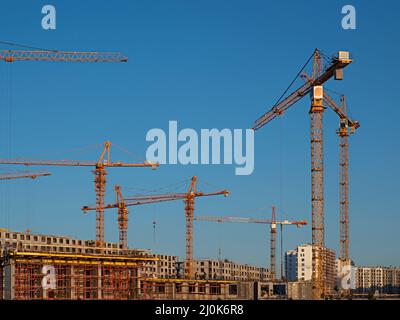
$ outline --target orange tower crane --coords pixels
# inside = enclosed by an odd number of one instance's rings
[[[37,177],[46,176],[50,176],[51,174],[50,172],[43,170],[38,170],[36,171],[19,171],[11,173],[0,174],[0,180],[10,180],[23,178],[27,178],[36,179]]]
[[[277,225],[295,225],[299,227],[308,223],[304,220],[300,221],[290,221],[286,220],[282,221],[276,221],[275,205],[272,208],[272,220],[266,220],[250,218],[232,217],[226,216],[222,217],[206,216],[196,216],[195,220],[199,221],[218,222],[248,223],[265,224],[270,225],[270,270],[271,278],[274,282],[276,279],[276,229]]]
[[[96,242],[98,246],[102,246],[104,243],[104,198],[106,187],[106,174],[107,176],[106,168],[113,167],[150,167],[154,169],[160,165],[151,163],[146,161],[143,163],[135,163],[111,162],[110,157],[110,152],[111,142],[107,141],[104,144],[104,148],[97,162],[89,161],[65,160],[32,160],[15,158],[17,159],[0,159],[0,164],[22,165],[31,166],[73,166],[94,167],[93,172],[95,176],[96,208]],[[107,157],[105,158],[106,153]]]
[[[186,193],[180,194],[164,195],[170,199],[177,199],[179,198],[184,199],[185,207],[186,234],[186,265],[185,272],[187,278],[191,279],[194,277],[193,262],[193,226],[195,203],[195,198],[200,197],[221,195],[228,196],[230,191],[226,190],[223,190],[215,192],[209,193],[198,192],[196,184],[197,184],[197,177],[193,176],[188,190]],[[140,197],[132,197],[131,200],[146,200]]]
[[[360,127],[359,121],[354,121],[348,118],[347,113],[347,108],[345,96],[341,96],[341,105],[339,109],[340,121],[340,126],[337,132],[340,139],[340,217],[340,259],[343,265],[350,265],[351,262],[349,248],[349,170],[349,135],[355,133],[356,129]],[[329,101],[327,94],[326,99],[327,103],[333,106],[338,107],[333,100]]]
[[[344,94],[341,97],[341,101],[339,106],[328,94],[324,93],[324,101],[340,116],[340,125],[337,131],[340,141],[339,145],[340,149],[339,165],[340,169],[340,179],[339,183],[340,187],[340,245],[340,259],[342,266],[351,264],[349,245],[350,241],[349,236],[349,136],[354,133],[360,126],[359,122],[351,119],[348,116],[346,101]]]
[[[312,275],[313,293],[314,299],[319,299],[323,296],[325,289],[323,279],[324,262],[323,249],[325,247],[324,234],[324,168],[323,145],[323,115],[324,111],[323,100],[323,84],[334,76],[336,80],[342,80],[343,76],[343,68],[347,67],[352,61],[349,56],[349,52],[340,51],[337,57],[332,58],[327,68],[322,69],[322,56],[317,48],[313,54],[313,73],[310,81],[308,81],[299,88],[277,103],[254,123],[253,128],[256,131],[278,116],[283,114],[287,109],[306,95],[311,93],[311,106],[310,110],[311,126],[311,170],[312,188],[311,192],[312,214],[312,221],[313,269]]]
[[[111,209],[118,208],[118,216],[119,238],[119,242],[123,249],[127,249],[128,239],[127,240],[128,220],[128,214],[129,212],[127,207],[131,206],[135,206],[155,203],[176,200],[181,198],[167,198],[163,195],[159,196],[151,196],[149,200],[133,201],[126,201],[123,196],[119,185],[115,185],[116,202],[112,204],[108,204],[103,207],[103,209]],[[86,213],[89,211],[95,211],[97,207],[84,206],[80,209]],[[147,197],[141,197],[144,199]]]
[[[119,216],[120,240],[122,244],[126,246],[127,241],[126,239],[127,233],[128,219],[126,207],[131,206],[140,205],[159,202],[163,202],[183,199],[185,204],[186,237],[186,267],[185,269],[186,277],[190,279],[194,277],[193,264],[193,226],[195,203],[195,198],[221,195],[228,196],[229,194],[228,189],[210,193],[198,192],[196,187],[197,177],[193,175],[188,191],[185,193],[171,193],[158,195],[123,197],[118,186],[116,187],[117,199],[117,203],[106,205],[102,207],[103,209],[119,208]],[[95,207],[85,206],[81,208],[85,212],[92,210],[95,210]]]

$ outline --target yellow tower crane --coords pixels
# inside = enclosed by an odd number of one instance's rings
[[[323,116],[324,112],[323,99],[323,84],[333,77],[337,80],[342,80],[343,76],[343,69],[349,65],[352,61],[349,56],[349,52],[339,51],[338,57],[333,57],[325,69],[322,68],[322,57],[318,49],[316,49],[308,61],[313,58],[313,70],[311,81],[308,81],[299,88],[282,100],[278,101],[268,112],[255,121],[252,129],[257,130],[278,116],[283,114],[287,109],[309,93],[311,94],[311,107],[309,112],[311,121],[311,194],[312,220],[312,229],[313,261],[312,283],[313,299],[319,299],[323,297],[325,290],[325,285],[323,280],[325,240],[324,239],[324,168],[323,145]]]

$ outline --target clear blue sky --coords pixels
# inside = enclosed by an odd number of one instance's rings
[[[398,120],[400,116],[398,101],[400,67],[398,63],[399,5],[397,1],[351,1],[357,10],[357,30],[346,31],[341,28],[341,8],[348,2],[336,1],[49,1],[13,1],[2,4],[0,16],[1,40],[54,49],[120,51],[130,57],[127,64],[19,63],[0,65],[0,135],[1,157],[34,157],[46,159],[97,159],[100,149],[85,153],[72,153],[67,150],[103,143],[106,139],[135,153],[134,158],[114,148],[113,160],[143,161],[148,144],[144,137],[150,128],[167,128],[168,120],[177,120],[180,128],[250,128],[256,118],[269,109],[316,47],[328,54],[349,49],[355,62],[346,70],[344,82],[330,81],[326,87],[347,95],[352,116],[361,122],[361,128],[351,139],[350,159],[351,215],[351,255],[358,265],[400,265],[398,232],[400,221],[397,199],[400,161]],[[271,210],[258,210],[275,204],[279,207],[278,218],[306,219],[311,223],[310,181],[309,99],[305,98],[283,116],[256,133],[255,170],[252,176],[234,176],[234,166],[164,166],[155,171],[144,169],[109,169],[107,201],[113,201],[113,186],[116,182],[134,192],[137,188],[154,189],[171,185],[197,174],[203,191],[227,188],[232,192],[229,198],[198,199],[195,213],[205,215],[234,215],[267,218]],[[69,235],[80,238],[95,238],[95,215],[83,215],[80,206],[94,203],[93,176],[89,168],[49,168],[54,175],[43,179],[5,182],[0,185],[0,225],[17,230],[31,229],[36,232]],[[264,226],[245,224],[216,224],[196,223],[195,228],[195,256],[217,258],[219,246],[225,258],[260,265],[269,264],[269,233]],[[131,246],[184,256],[184,219],[183,202],[133,208],[130,215],[129,242]],[[337,116],[328,109],[325,118],[326,208],[326,244],[336,250],[339,246],[338,159]],[[311,225],[301,230],[285,230],[285,250],[311,240]],[[54,3],[57,10],[57,30],[48,32],[41,28],[41,6]],[[106,223],[106,240],[118,241],[116,212],[108,212]],[[152,222],[157,221],[156,242],[153,238]],[[1,171],[10,171],[13,167],[3,167]]]

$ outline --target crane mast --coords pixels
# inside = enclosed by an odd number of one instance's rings
[[[275,206],[273,206],[272,209],[272,217],[270,227],[270,260],[271,268],[270,272],[271,274],[271,278],[274,282],[276,279],[276,230],[277,223],[276,221],[276,217]]]
[[[338,134],[340,141],[340,182],[339,180],[340,188],[340,258],[345,265],[350,265],[349,240],[349,134],[355,132],[355,127],[349,125],[349,121],[343,117],[340,121],[340,127],[338,130]],[[341,101],[341,109],[347,116],[347,108],[345,98],[343,95]]]

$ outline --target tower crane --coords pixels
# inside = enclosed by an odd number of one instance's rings
[[[119,210],[118,221],[119,219],[120,239],[121,243],[126,247],[127,239],[128,214],[126,207],[131,206],[140,205],[159,202],[163,202],[183,199],[185,204],[186,237],[186,267],[185,269],[186,277],[190,279],[194,277],[193,266],[193,224],[195,204],[195,198],[221,195],[228,196],[230,191],[224,190],[208,193],[201,192],[197,191],[197,177],[193,175],[188,191],[185,193],[171,193],[156,195],[151,195],[127,197],[123,198],[119,186],[116,189],[116,195],[117,199],[116,203],[103,206],[102,209],[107,209],[118,208]],[[95,207],[85,206],[81,209],[85,212],[95,210]]]
[[[265,224],[270,225],[270,270],[271,278],[274,282],[276,279],[276,229],[277,225],[281,225],[281,227],[285,225],[294,225],[298,227],[308,224],[305,220],[297,221],[290,221],[286,220],[282,221],[276,221],[276,214],[275,205],[272,208],[272,218],[269,220],[258,219],[252,218],[232,217],[228,216],[219,217],[211,216],[196,216],[195,220],[199,221],[218,222],[248,223]]]
[[[111,142],[106,140],[102,153],[97,161],[88,161],[66,160],[33,160],[16,158],[14,159],[0,159],[0,164],[22,165],[29,166],[55,166],[94,167],[93,173],[95,177],[96,207],[95,206],[96,214],[96,244],[103,247],[104,241],[104,198],[106,187],[106,177],[107,173],[106,168],[119,167],[150,167],[154,169],[160,165],[146,161],[143,163],[124,163],[120,161],[115,162],[111,162],[110,157],[110,152]]]
[[[132,200],[126,201],[123,196],[119,185],[115,185],[116,202],[114,203],[105,205],[102,209],[118,209],[118,216],[119,238],[119,242],[123,249],[127,249],[127,245],[128,241],[127,237],[128,221],[128,216],[129,212],[127,207],[134,206],[156,203],[170,201],[174,200],[178,200],[180,198],[167,198],[162,195],[160,196],[152,196],[147,199],[143,196],[141,201]],[[84,206],[80,209],[85,213],[89,211],[95,211],[97,207]]]
[[[118,52],[107,52],[73,51],[44,50],[0,50],[0,60],[10,63],[10,62],[23,61],[41,61],[64,62],[127,62],[128,58],[122,54]]]
[[[343,265],[350,265],[349,238],[349,135],[355,133],[356,129],[360,127],[359,121],[353,121],[347,117],[347,108],[345,96],[341,96],[341,105],[338,113],[340,116],[340,126],[337,132],[340,140],[340,182],[339,180],[340,187],[340,259]],[[338,107],[332,98],[329,101],[329,96],[326,95],[327,104],[331,105],[337,109]]]
[[[347,108],[346,100],[344,95],[341,96],[340,105],[338,105],[332,97],[325,91],[323,96],[324,102],[340,117],[340,125],[337,133],[340,139],[340,158],[339,162],[340,172],[340,180],[339,182],[340,188],[339,192],[340,196],[340,254],[339,260],[341,261],[342,266],[346,265],[350,265],[351,261],[349,251],[349,142],[348,138],[352,134],[360,127],[360,123],[357,121],[349,118]],[[307,81],[312,81],[312,78],[304,71],[301,77]]]
[[[0,174],[0,180],[10,180],[23,178],[27,178],[36,179],[37,177],[46,176],[50,176],[51,174],[50,172],[43,170],[37,170],[35,171],[19,171],[11,173]]]
[[[333,77],[337,80],[342,80],[343,76],[343,69],[349,65],[352,61],[349,56],[349,52],[339,51],[338,57],[333,57],[328,65],[324,70],[322,67],[322,57],[318,49],[315,50],[311,58],[313,58],[313,70],[311,81],[308,81],[291,93],[285,98],[277,103],[265,114],[254,122],[253,129],[258,130],[284,112],[307,94],[311,93],[311,106],[310,110],[311,128],[311,172],[312,188],[311,192],[312,216],[312,220],[313,270],[312,274],[313,294],[314,299],[319,299],[323,296],[325,289],[323,278],[324,263],[323,250],[325,245],[324,236],[324,168],[323,145],[323,115],[324,111],[323,98],[323,84]]]

